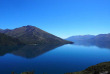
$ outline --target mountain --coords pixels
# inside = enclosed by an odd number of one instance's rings
[[[23,43],[18,40],[19,39],[13,38],[4,34],[0,33],[0,45],[22,45]]]
[[[49,33],[42,30],[34,26],[28,25],[26,26],[25,26],[11,30],[7,29],[9,30],[3,30],[2,33],[5,33],[7,35],[18,39],[22,42],[26,44],[60,44],[60,43],[64,44],[68,43],[72,43],[72,42],[65,40],[62,39]]]

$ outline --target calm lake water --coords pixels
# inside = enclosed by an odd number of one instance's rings
[[[90,66],[98,64],[98,63],[110,61],[110,49],[108,48],[100,48],[96,46],[88,46],[74,45],[66,44],[68,45],[56,46],[45,45],[37,46],[24,46],[6,47],[4,46],[3,48],[1,45],[0,50],[0,74],[11,74],[12,70],[13,71],[17,73],[20,73],[26,71],[35,71],[35,74],[41,74],[45,73],[50,74],[63,74],[69,72],[75,72],[83,70]]]

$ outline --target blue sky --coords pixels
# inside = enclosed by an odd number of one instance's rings
[[[48,32],[58,36],[64,38],[74,35],[78,35],[91,34],[95,35],[97,34],[106,33],[110,33],[110,0],[0,0],[0,28],[4,29],[8,28],[12,29],[18,27],[20,27],[26,25],[32,25],[40,28]]]

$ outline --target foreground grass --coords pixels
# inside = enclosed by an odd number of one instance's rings
[[[67,73],[65,74],[110,74],[110,62],[103,62],[105,63],[101,63],[90,67],[85,70],[84,70],[80,72]]]

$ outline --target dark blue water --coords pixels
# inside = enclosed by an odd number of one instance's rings
[[[90,66],[103,62],[105,62],[110,61],[110,49],[106,48],[100,48],[96,46],[92,46],[88,47],[87,46],[71,45],[67,44],[67,45],[60,46],[56,48],[49,47],[51,48],[51,51],[49,48],[45,47],[44,47],[41,49],[34,49],[35,47],[32,48],[32,47],[26,49],[26,47],[22,47],[18,49],[17,48],[11,51],[4,52],[4,54],[0,55],[0,74],[11,74],[12,71],[19,73],[27,71],[35,71],[36,74],[41,74],[45,73],[50,74],[63,74],[69,72],[75,72],[83,70]],[[1,54],[4,51],[0,51]],[[4,50],[6,49],[2,49],[0,50]],[[45,49],[45,51],[42,50]]]

